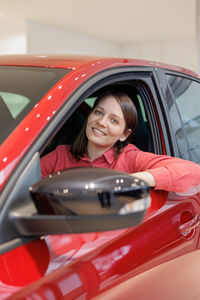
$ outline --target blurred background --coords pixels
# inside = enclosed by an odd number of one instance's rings
[[[200,0],[0,0],[0,54],[38,54],[42,55],[49,54],[76,54],[121,57],[129,57],[163,62],[188,68],[199,73],[200,69],[199,51],[200,47]]]

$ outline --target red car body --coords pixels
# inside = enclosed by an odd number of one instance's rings
[[[124,297],[128,299],[196,299],[200,298],[199,269],[200,256],[199,247],[199,232],[200,194],[196,192],[185,195],[151,190],[151,205],[147,212],[143,221],[139,226],[111,231],[74,234],[68,234],[46,235],[39,238],[15,236],[6,240],[6,235],[0,246],[0,299],[116,299]],[[58,115],[71,109],[65,107],[68,102],[77,100],[89,89],[96,84],[100,88],[107,84],[123,82],[143,82],[148,92],[154,114],[152,118],[156,123],[155,135],[159,135],[159,144],[155,138],[153,152],[181,156],[177,150],[176,139],[167,110],[166,105],[164,74],[166,73],[199,83],[199,76],[191,71],[181,68],[153,62],[129,59],[74,57],[61,56],[55,57],[31,56],[1,56],[0,61],[0,66],[41,68],[50,69],[65,69],[69,71],[56,82],[34,106],[1,144],[0,149],[0,186],[1,190],[0,207],[0,219],[5,212],[6,200],[16,185],[20,173],[25,167],[26,158],[39,140],[43,139],[43,149],[40,142],[41,153],[47,142],[48,136],[42,137]],[[150,135],[154,135],[153,128]]]

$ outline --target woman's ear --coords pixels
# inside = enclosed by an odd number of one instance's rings
[[[122,136],[120,139],[121,142],[125,141],[132,132],[131,128],[130,130],[129,128]]]

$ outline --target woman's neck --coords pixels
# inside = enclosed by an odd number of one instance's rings
[[[110,148],[101,147],[103,148],[99,147],[96,147],[93,143],[92,146],[89,142],[88,144],[87,149],[87,154],[91,161],[93,161],[98,157],[100,156]]]

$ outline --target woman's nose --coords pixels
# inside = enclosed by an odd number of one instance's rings
[[[107,126],[107,121],[105,116],[103,116],[99,118],[98,119],[97,121],[100,126],[105,127]]]

